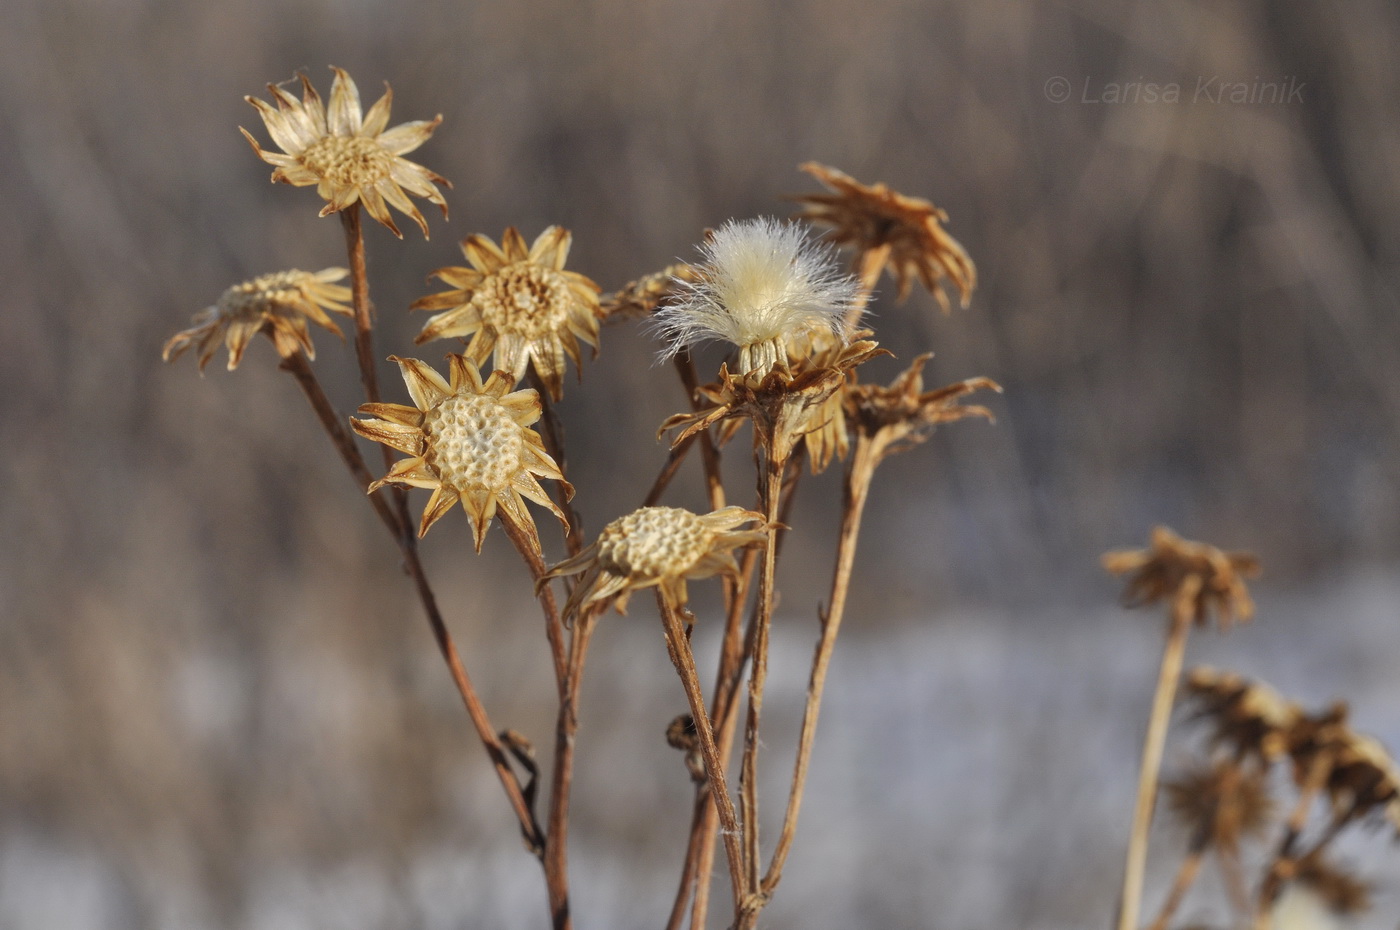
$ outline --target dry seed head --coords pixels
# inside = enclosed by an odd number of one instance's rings
[[[716,535],[698,516],[684,509],[667,507],[650,507],[633,512],[608,524],[598,538],[598,562],[606,571],[642,578],[653,578],[684,573],[703,555]]]
[[[1185,688],[1185,695],[1196,704],[1198,719],[1208,719],[1212,725],[1214,742],[1229,746],[1239,755],[1252,754],[1271,762],[1290,750],[1297,727],[1303,716],[1300,706],[1286,700],[1267,684],[1247,680],[1236,674],[1200,666],[1190,673]]]
[[[563,523],[565,517],[537,481],[537,476],[559,481],[569,496],[573,493],[536,432],[528,427],[542,416],[538,395],[532,389],[509,393],[513,378],[496,371],[484,383],[476,366],[464,356],[451,355],[449,382],[420,360],[396,358],[415,406],[382,403],[361,405],[360,412],[372,418],[350,421],[356,433],[410,455],[369,487],[371,492],[388,483],[432,489],[433,493],[424,510],[419,530],[420,536],[460,500],[473,524],[477,552],[498,506],[515,526],[537,540],[534,522],[524,504],[525,498],[548,508]]]
[[[694,266],[686,263],[678,263],[628,283],[618,290],[602,298],[600,305],[602,317],[607,320],[649,317],[687,285],[698,281],[698,273]]]
[[[554,225],[543,231],[528,249],[518,230],[508,227],[499,247],[486,236],[473,235],[460,244],[471,267],[446,267],[433,274],[453,289],[420,298],[411,309],[438,311],[425,325],[416,340],[419,344],[437,338],[471,338],[465,354],[480,366],[494,353],[495,368],[520,379],[532,365],[553,399],[561,399],[566,357],[581,365],[580,341],[597,349],[599,328],[599,286],[583,275],[563,269],[571,243],[570,232]]]
[[[684,349],[712,340],[726,341],[738,347],[737,374],[760,380],[776,367],[787,367],[790,344],[796,345],[808,336],[809,330],[824,330],[845,339],[844,315],[858,293],[858,282],[839,270],[831,251],[811,241],[806,227],[765,218],[726,222],[701,248],[705,260],[698,267],[699,281],[683,284],[678,294],[653,316],[654,326],[667,344],[661,357],[668,360]]]
[[[349,274],[345,269],[331,268],[314,273],[297,270],[282,271],[263,275],[228,288],[214,305],[205,309],[194,317],[195,326],[176,334],[164,345],[163,358],[167,361],[177,358],[192,346],[197,346],[198,365],[202,371],[222,340],[229,350],[228,370],[235,370],[252,337],[263,330],[272,338],[279,354],[284,358],[300,350],[313,360],[315,355],[307,327],[308,320],[340,336],[340,331],[325,311],[351,316],[352,310],[343,303],[351,299],[351,289],[334,283]]]
[[[499,402],[487,396],[457,395],[446,398],[424,415],[425,463],[438,473],[443,483],[461,491],[476,488],[498,491],[506,487],[521,467],[525,442],[525,430]]]
[[[1240,552],[1226,552],[1207,544],[1183,539],[1166,527],[1158,526],[1152,532],[1149,547],[1142,550],[1113,551],[1102,556],[1102,564],[1109,573],[1130,575],[1123,596],[1124,606],[1133,607],[1169,600],[1174,616],[1178,611],[1185,612],[1198,625],[1204,625],[1214,612],[1221,629],[1228,629],[1235,621],[1246,622],[1252,618],[1254,607],[1243,579],[1259,574],[1259,562],[1252,554]]]
[[[857,264],[868,254],[887,249],[885,264],[895,276],[899,301],[907,296],[916,277],[948,313],[950,305],[945,289],[945,280],[955,286],[965,308],[976,285],[976,268],[964,248],[941,227],[948,215],[928,201],[899,194],[882,183],[866,185],[836,169],[810,161],[798,167],[821,182],[831,193],[793,197],[805,207],[800,218],[830,227],[829,237],[835,244],[853,247],[857,253]]]
[[[362,202],[367,212],[396,235],[402,237],[389,212],[389,205],[413,219],[427,238],[427,223],[408,195],[419,196],[440,207],[446,219],[447,205],[436,185],[451,187],[448,181],[426,168],[402,157],[427,141],[443,118],[405,123],[386,130],[393,95],[386,83],[384,95],[366,112],[362,111],[358,89],[346,71],[333,67],[334,77],[329,105],[325,105],[305,74],[298,74],[303,93],[300,100],[278,85],[268,85],[277,107],[250,96],[244,98],[259,111],[269,135],[283,153],[264,151],[249,132],[239,128],[258,156],[275,167],[271,180],[298,186],[316,185],[318,194],[327,201],[320,214],[324,216]]]
[[[589,605],[614,600],[619,612],[625,612],[627,601],[634,590],[658,585],[673,607],[682,607],[687,601],[686,580],[739,572],[731,550],[767,540],[767,526],[741,531],[741,525],[764,519],[760,514],[737,507],[729,507],[701,516],[679,508],[645,507],[610,522],[595,541],[577,555],[552,567],[542,578],[541,585],[551,578],[583,573],[565,606],[565,615],[571,617]]]
[[[1319,855],[1311,855],[1302,859],[1297,865],[1294,882],[1315,892],[1333,913],[1344,916],[1360,914],[1370,910],[1372,891],[1370,883],[1354,875],[1347,869]]]
[[[1207,842],[1228,851],[1236,850],[1242,837],[1259,835],[1268,827],[1273,813],[1273,805],[1267,790],[1267,770],[1261,767],[1246,771],[1233,760],[1226,759],[1190,770],[1163,785],[1172,812],[1183,826]]]

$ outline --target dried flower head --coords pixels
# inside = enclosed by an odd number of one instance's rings
[[[1229,853],[1237,852],[1241,838],[1260,835],[1268,826],[1273,815],[1273,804],[1268,794],[1267,769],[1257,768],[1246,770],[1233,760],[1226,759],[1191,769],[1163,786],[1171,810],[1181,824],[1196,836],[1201,846],[1215,846]]]
[[[675,263],[660,271],[642,277],[603,297],[600,303],[600,314],[605,320],[622,319],[648,318],[669,300],[676,296],[685,286],[696,283],[699,277],[697,269],[688,263]]]
[[[657,435],[674,428],[679,430],[672,442],[673,449],[699,431],[719,423],[747,418],[753,421],[756,447],[764,449],[777,460],[785,461],[798,442],[815,432],[823,432],[831,423],[830,399],[844,389],[850,372],[869,359],[887,353],[870,340],[859,339],[841,345],[828,352],[820,352],[799,360],[792,360],[786,370],[775,370],[761,380],[731,376],[726,365],[722,365],[718,382],[699,387],[697,395],[712,406],[689,413],[676,414],[664,421]],[[824,436],[822,442],[836,442],[834,437]]]
[[[687,603],[687,580],[705,578],[720,574],[737,574],[739,570],[731,550],[764,542],[768,536],[762,515],[733,505],[703,516],[684,509],[667,507],[644,507],[609,523],[594,542],[573,557],[552,567],[541,579],[541,583],[556,577],[583,573],[565,607],[564,615],[572,617],[587,606],[614,599],[617,610],[623,614],[632,591],[659,585],[663,595],[676,608]],[[761,526],[741,531],[742,525],[757,521]]]
[[[1378,818],[1400,834],[1400,768],[1383,745],[1373,737],[1344,727],[1338,738],[1326,787],[1334,812],[1345,819]]]
[[[554,400],[561,399],[566,354],[578,368],[581,364],[579,339],[597,349],[599,329],[599,286],[580,273],[563,270],[571,244],[571,233],[555,225],[543,231],[529,248],[514,226],[505,230],[500,247],[484,235],[474,235],[461,242],[461,249],[472,267],[446,267],[433,274],[453,289],[420,298],[411,309],[437,311],[416,338],[418,344],[437,338],[472,337],[465,354],[480,366],[495,351],[495,369],[511,373],[517,381],[525,375],[527,363],[532,365]]]
[[[909,368],[887,387],[867,384],[854,385],[847,397],[848,412],[859,430],[876,439],[881,455],[902,450],[925,440],[938,425],[976,416],[995,422],[994,414],[986,406],[961,404],[966,396],[980,390],[990,390],[1000,393],[1002,389],[996,382],[984,377],[972,378],[930,391],[924,391],[922,371],[932,354],[923,354],[914,359]]]
[[[364,114],[356,84],[344,70],[332,66],[335,76],[327,109],[304,72],[297,75],[303,90],[301,101],[277,84],[267,85],[278,107],[251,96],[244,98],[258,110],[270,136],[285,154],[264,151],[246,129],[239,128],[259,157],[276,167],[271,180],[298,186],[317,185],[317,193],[327,201],[320,215],[325,216],[361,201],[371,216],[402,239],[386,205],[391,205],[414,220],[427,238],[429,226],[408,195],[419,196],[440,207],[445,219],[449,209],[436,185],[451,186],[448,181],[426,168],[402,157],[428,140],[442,120],[441,114],[430,121],[412,121],[386,130],[393,93],[386,82],[384,95]]]
[[[700,247],[705,259],[698,267],[699,280],[684,284],[679,293],[652,317],[655,327],[667,343],[661,357],[671,358],[681,350],[714,339],[738,346],[737,374],[758,380],[789,361],[789,343],[802,338],[810,330],[826,330],[844,338],[844,313],[858,294],[858,282],[838,269],[831,252],[811,241],[806,227],[765,218],[727,222]]]
[[[1123,597],[1125,606],[1134,607],[1171,599],[1173,613],[1181,611],[1189,615],[1197,625],[1204,625],[1213,610],[1222,629],[1227,629],[1235,620],[1246,622],[1253,616],[1253,605],[1243,579],[1259,573],[1259,561],[1249,553],[1223,551],[1207,544],[1184,540],[1165,527],[1158,526],[1152,532],[1149,549],[1111,552],[1103,556],[1103,566],[1109,573],[1130,575]]]
[[[1329,860],[1321,854],[1307,856],[1297,863],[1294,880],[1297,884],[1314,892],[1334,914],[1348,916],[1364,913],[1371,909],[1372,889],[1370,883],[1354,875],[1345,868]]]
[[[397,463],[388,474],[370,486],[371,493],[386,484],[428,488],[433,492],[423,512],[419,533],[420,537],[460,500],[473,525],[476,551],[480,551],[487,529],[499,506],[508,520],[538,541],[534,522],[524,504],[525,497],[548,509],[567,527],[565,517],[536,480],[536,475],[561,482],[570,497],[573,491],[544,447],[538,433],[528,427],[542,416],[539,398],[533,389],[508,393],[513,383],[507,374],[495,371],[484,384],[476,365],[461,355],[450,355],[450,383],[423,361],[391,357],[399,366],[415,407],[384,403],[363,404],[358,411],[374,418],[350,421],[358,434],[412,456]]]
[[[201,373],[223,340],[229,352],[228,371],[236,369],[248,344],[257,333],[264,332],[271,338],[279,354],[285,358],[299,351],[314,359],[315,355],[307,324],[308,320],[340,336],[340,331],[325,311],[351,316],[353,311],[343,303],[351,298],[350,288],[333,283],[348,275],[345,269],[331,268],[314,273],[292,270],[263,275],[227,289],[216,303],[195,315],[193,327],[175,334],[163,347],[163,359],[169,361],[178,358],[193,345],[197,347],[198,365]]]
[[[810,161],[798,167],[821,182],[831,193],[792,198],[806,207],[798,217],[831,228],[829,239],[840,245],[850,245],[856,250],[858,265],[869,255],[883,255],[897,282],[898,300],[906,299],[915,276],[948,313],[951,307],[943,283],[945,278],[957,288],[964,308],[976,284],[976,268],[963,247],[942,228],[946,213],[925,200],[898,194],[882,183],[864,185],[839,170]]]
[[[1223,672],[1207,667],[1192,669],[1185,686],[1186,694],[1196,707],[1195,718],[1209,720],[1212,726],[1212,742],[1230,747],[1238,755],[1254,755],[1266,761],[1277,759],[1290,750],[1295,729],[1303,715],[1300,706],[1286,700],[1266,683],[1250,681],[1232,672]]]

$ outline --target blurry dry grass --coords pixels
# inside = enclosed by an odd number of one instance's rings
[[[921,297],[902,313],[877,304],[889,348],[934,343],[945,371],[988,371],[1008,388],[1001,425],[946,446],[936,482],[912,459],[888,467],[916,508],[886,493],[870,516],[893,532],[863,554],[865,592],[898,607],[1093,574],[1093,554],[1160,521],[1205,538],[1249,540],[1280,578],[1400,555],[1400,325],[1393,273],[1400,255],[1400,74],[1392,64],[1400,13],[1382,0],[1358,0],[1343,17],[1323,5],[1250,3],[889,3],[861,14],[830,0],[791,3],[440,3],[51,4],[10,0],[0,38],[0,199],[10,207],[0,234],[0,388],[4,388],[0,656],[0,826],[55,833],[109,857],[131,890],[132,925],[151,925],[170,876],[213,926],[247,924],[247,883],[282,861],[331,864],[367,854],[391,871],[439,837],[447,810],[454,835],[482,827],[458,766],[480,764],[417,623],[403,620],[371,518],[313,433],[314,427],[270,364],[205,378],[156,362],[161,340],[233,281],[291,264],[317,268],[340,261],[336,223],[270,187],[233,127],[254,119],[241,98],[270,77],[339,63],[371,87],[392,78],[400,112],[448,114],[423,156],[457,183],[452,223],[403,248],[395,270],[373,269],[386,345],[407,345],[418,322],[401,312],[467,231],[564,224],[578,235],[571,263],[609,289],[683,255],[699,230],[731,216],[784,210],[772,193],[811,189],[794,165],[812,158],[935,200],[980,267],[974,310],[947,322]],[[1108,81],[1230,79],[1294,75],[1306,84],[1301,105],[1051,105],[1042,90],[1053,75],[1100,86]],[[618,332],[594,377],[566,404],[652,425],[675,406],[638,388],[642,343]],[[598,508],[588,526],[628,509],[660,460],[613,462],[603,421],[570,437],[576,476]],[[509,689],[494,700],[512,726],[547,730],[542,708],[512,707]],[[494,681],[545,673],[519,656],[490,656]]]

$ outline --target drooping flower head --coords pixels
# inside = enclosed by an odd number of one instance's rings
[[[1102,557],[1102,564],[1109,573],[1129,576],[1123,598],[1126,606],[1132,607],[1169,600],[1173,611],[1185,611],[1197,625],[1205,625],[1211,614],[1215,614],[1222,629],[1227,629],[1235,622],[1247,622],[1253,616],[1253,604],[1243,579],[1259,574],[1259,560],[1250,553],[1226,552],[1208,544],[1183,539],[1166,527],[1158,526],[1152,530],[1149,548],[1109,552]]]
[[[475,546],[479,552],[491,521],[500,507],[513,524],[538,540],[533,520],[524,504],[525,497],[547,508],[567,527],[564,515],[536,480],[535,475],[562,482],[569,497],[573,493],[535,430],[529,428],[542,414],[538,395],[533,389],[508,393],[513,383],[506,373],[495,372],[483,383],[477,366],[461,355],[450,355],[450,382],[420,360],[391,357],[399,366],[415,407],[385,403],[363,404],[358,411],[373,418],[350,421],[357,434],[410,455],[368,488],[371,492],[387,484],[426,488],[433,492],[423,512],[419,530],[420,537],[460,500],[473,525]]]
[[[792,198],[805,207],[798,217],[830,228],[829,237],[835,244],[853,247],[859,265],[872,255],[879,256],[895,276],[898,300],[906,299],[915,278],[935,297],[945,313],[951,310],[944,281],[956,286],[962,306],[966,306],[976,285],[976,268],[964,248],[941,227],[948,215],[929,201],[897,193],[882,183],[866,185],[836,169],[810,161],[798,167],[821,182],[830,193],[799,196]]]
[[[653,316],[654,325],[667,343],[662,358],[670,358],[682,350],[713,339],[728,342],[738,347],[737,374],[759,380],[777,368],[787,368],[790,343],[798,343],[812,330],[825,330],[845,340],[844,314],[858,293],[858,282],[840,270],[831,251],[812,240],[806,227],[765,218],[741,221],[727,221],[701,248],[705,260],[698,266],[698,281],[684,283],[675,297]]]
[[[250,96],[244,98],[258,110],[270,136],[285,154],[264,151],[246,129],[239,128],[258,156],[275,167],[271,180],[298,186],[317,185],[317,193],[327,201],[320,214],[326,216],[360,202],[374,219],[402,238],[388,210],[389,204],[414,220],[427,238],[427,223],[408,195],[419,196],[440,207],[446,219],[449,208],[436,185],[452,187],[448,181],[430,170],[402,157],[426,143],[442,120],[441,114],[429,121],[406,122],[386,131],[393,93],[386,82],[384,95],[364,114],[356,84],[343,69],[331,67],[335,74],[328,109],[304,73],[298,73],[303,92],[301,101],[277,84],[267,85],[278,106]]]
[[[351,289],[334,283],[349,274],[344,268],[330,268],[314,273],[292,270],[263,275],[227,289],[216,303],[195,315],[193,327],[176,334],[164,344],[163,357],[167,362],[179,357],[192,346],[197,347],[198,365],[201,373],[222,341],[229,349],[228,370],[236,369],[248,344],[257,333],[264,332],[271,338],[279,354],[284,358],[300,350],[313,360],[315,356],[307,325],[308,320],[340,336],[341,332],[325,311],[348,315],[354,312],[343,303],[351,298]]]
[[[564,610],[570,618],[589,605],[613,599],[619,612],[624,612],[632,591],[658,585],[671,604],[678,609],[687,602],[687,580],[710,577],[722,573],[737,574],[739,569],[731,550],[764,542],[768,534],[761,514],[733,506],[700,516],[684,509],[667,507],[644,507],[611,522],[602,530],[597,540],[573,557],[552,567],[541,579],[541,583],[555,577],[584,573],[574,589]],[[761,526],[743,531],[737,527],[756,521]]]
[[[600,287],[584,275],[564,269],[571,243],[570,232],[553,225],[542,232],[528,249],[520,233],[512,226],[505,231],[500,248],[488,236],[474,235],[461,242],[462,252],[473,267],[443,267],[433,274],[454,289],[420,298],[410,309],[442,311],[431,318],[415,340],[418,344],[437,338],[472,337],[465,354],[480,366],[495,351],[494,369],[509,372],[517,381],[525,375],[527,363],[532,365],[554,400],[561,399],[566,355],[581,366],[579,340],[598,348]]]

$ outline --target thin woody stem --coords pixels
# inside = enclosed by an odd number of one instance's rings
[[[681,679],[695,724],[710,792],[717,807],[727,854],[733,894],[736,902],[741,902],[746,898],[739,825],[733,803],[729,794],[724,768],[704,700],[690,645],[677,610],[659,588],[656,595],[672,660]]]
[[[767,674],[767,664],[775,585],[779,504],[786,460],[775,455],[778,445],[770,434],[764,442],[762,497],[769,538],[763,551],[757,598],[757,618],[752,646],[743,760],[741,765],[740,796],[743,819],[747,887],[752,893],[759,890],[759,860],[760,850],[757,787],[757,764],[760,720]],[[741,910],[741,928],[757,919],[756,909]]]
[[[354,310],[356,355],[365,396],[372,404],[380,401],[377,380],[372,335],[372,324],[364,243],[361,220],[360,204],[356,203],[342,210],[340,214],[346,237],[348,258],[351,272],[352,304]]]
[[[553,404],[547,385],[531,365],[529,369],[529,380],[539,397],[542,409],[541,432],[546,450],[554,460],[561,473],[567,473],[567,462],[565,453],[563,425]],[[577,555],[583,548],[584,533],[581,519],[561,485],[552,496],[564,514],[568,528],[565,534],[565,544],[569,556]]]
[[[352,299],[355,326],[354,343],[357,363],[366,400],[373,403],[380,402],[372,334],[373,324],[360,204],[356,203],[339,212],[346,239],[348,262],[350,266]],[[404,529],[403,538],[408,546],[416,547],[417,543],[407,505],[407,494],[405,488],[394,486],[391,492],[395,510]],[[386,471],[393,466],[392,450],[387,446],[380,446]]]
[[[822,624],[821,635],[815,650],[787,809],[770,865],[761,885],[763,893],[771,895],[780,880],[785,862],[791,848],[803,796],[828,668],[843,618],[862,520],[863,512],[880,454],[876,441],[860,433],[845,482],[843,513],[828,608],[821,616]]]
[[[1205,847],[1194,845],[1180,864],[1167,898],[1149,930],[1166,930],[1171,919],[1174,915],[1198,876],[1204,857]]]
[[[1284,834],[1260,884],[1255,914],[1254,930],[1269,930],[1272,920],[1271,910],[1289,877],[1288,872],[1302,857],[1296,855],[1295,851],[1312,805],[1330,774],[1333,766],[1332,754],[1324,749],[1313,759],[1295,804],[1286,823]],[[1333,838],[1351,815],[1348,811],[1344,816],[1336,816],[1327,830],[1308,854],[1315,855]]]
[[[736,699],[746,658],[752,652],[759,610],[758,603],[754,604],[746,634],[742,631],[741,622],[759,555],[758,549],[748,549],[744,555],[735,599],[729,606],[714,703],[722,758],[727,765],[737,727],[739,703]],[[701,853],[698,861],[691,924],[692,930],[705,927],[715,848],[715,815],[713,804],[702,808],[703,821],[693,828],[701,833]],[[803,446],[788,462],[790,480],[785,483],[779,514],[779,523],[787,524],[795,501],[796,482],[801,473]],[[777,556],[781,557],[783,536],[778,536]]]
[[[568,651],[565,641],[564,630],[552,587],[545,585],[539,588],[538,599],[545,617],[547,638],[550,646],[558,693],[562,701],[566,695],[566,682],[568,671]],[[518,524],[510,516],[503,507],[499,512],[503,529],[521,556],[530,572],[532,581],[537,584],[546,572],[537,534]]]
[[[369,501],[399,547],[438,646],[480,739],[496,771],[519,823],[527,845],[537,856],[541,855],[544,837],[486,711],[476,692],[442,616],[415,547],[408,542],[411,531],[402,525],[380,495],[369,495]],[[282,367],[295,377],[357,484],[365,491],[370,483],[369,472],[351,436],[325,394],[307,360],[299,354],[283,359]]]
[[[1148,837],[1155,801],[1169,719],[1182,667],[1186,642],[1192,615],[1178,603],[1173,604],[1171,623],[1161,663],[1143,751],[1136,803],[1126,860],[1118,924],[1118,930],[1135,930],[1139,920]]]
[[[856,326],[867,307],[875,286],[887,263],[891,250],[889,245],[885,244],[861,253],[857,261],[859,284],[859,291],[846,313],[845,322],[848,330]]]

